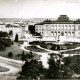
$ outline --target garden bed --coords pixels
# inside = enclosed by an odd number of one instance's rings
[[[9,69],[4,67],[0,66],[0,72],[4,72],[9,71]]]
[[[25,47],[25,49],[36,52],[48,52],[46,50],[38,48],[37,46],[29,46]]]
[[[57,50],[63,50],[72,49],[79,47],[80,47],[80,43],[71,43],[73,44],[68,43],[63,45],[55,45],[56,44],[48,43],[41,43],[40,46],[44,48],[52,50],[56,50],[56,49],[55,47],[57,46],[58,49]],[[61,49],[60,48],[60,46],[61,46]]]

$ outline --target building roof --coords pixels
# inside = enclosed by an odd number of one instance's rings
[[[6,27],[21,27],[17,24],[7,24]]]
[[[38,25],[51,24],[80,24],[80,19],[76,20],[77,21],[70,20],[68,16],[66,15],[60,15],[57,20],[52,21],[47,19],[47,20],[44,21],[36,24],[34,25]]]

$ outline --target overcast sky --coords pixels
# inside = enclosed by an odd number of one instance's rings
[[[80,1],[78,0],[0,0],[0,18],[56,18],[60,15],[67,15],[71,18],[80,18]]]

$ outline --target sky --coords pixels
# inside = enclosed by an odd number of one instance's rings
[[[56,18],[60,15],[67,15],[71,18],[80,18],[80,0],[0,0],[0,18]]]

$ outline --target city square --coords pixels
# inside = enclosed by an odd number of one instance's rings
[[[2,0],[0,2],[0,10],[1,8],[0,17],[0,79],[3,80],[9,80],[9,79],[13,80],[26,79],[30,79],[35,80],[35,79],[39,80],[44,79],[80,79],[80,12],[79,8],[80,6],[80,2],[75,0],[74,1],[64,0],[53,0],[55,1],[49,0],[30,0],[32,1],[26,0],[6,0],[2,1]]]

